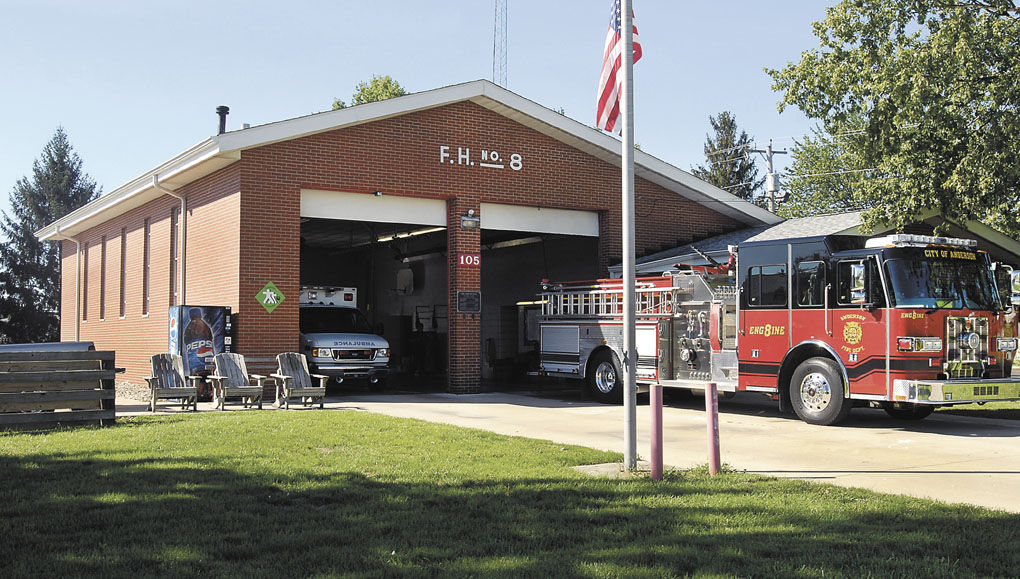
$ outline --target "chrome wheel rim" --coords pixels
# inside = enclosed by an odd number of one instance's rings
[[[820,373],[809,373],[802,381],[800,387],[800,396],[803,407],[808,410],[815,412],[819,412],[825,409],[831,401],[832,393],[832,389],[830,383],[824,375]]]
[[[608,394],[614,389],[617,383],[617,375],[615,369],[611,363],[607,362],[601,362],[596,368],[594,377],[595,385],[601,393]]]

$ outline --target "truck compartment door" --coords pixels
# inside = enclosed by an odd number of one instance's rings
[[[540,369],[544,372],[558,372],[580,374],[580,350],[579,329],[577,325],[542,325],[540,335],[541,346],[540,353]]]

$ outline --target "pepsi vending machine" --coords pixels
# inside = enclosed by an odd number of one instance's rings
[[[231,351],[231,307],[182,305],[169,307],[169,352],[182,356],[185,375],[196,375],[207,376],[214,371],[214,358],[216,354]],[[212,396],[209,385],[203,381],[200,385],[199,396],[203,400]]]

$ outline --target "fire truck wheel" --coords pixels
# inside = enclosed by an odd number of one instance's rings
[[[827,358],[815,357],[805,361],[794,371],[790,385],[790,396],[792,405],[798,417],[809,424],[826,425],[833,425],[846,418],[852,407],[852,402],[843,396],[843,382],[837,366],[833,361]]]
[[[587,376],[588,388],[594,398],[602,403],[621,403],[623,396],[623,375],[615,354],[609,349],[599,351],[593,358]]]
[[[898,407],[891,404],[883,406],[883,408],[889,416],[897,419],[914,420],[920,420],[925,418],[931,414],[934,410],[934,406],[928,405],[911,404]]]

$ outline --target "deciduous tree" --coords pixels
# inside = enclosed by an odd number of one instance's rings
[[[798,217],[870,208],[869,201],[860,196],[861,182],[871,177],[872,172],[860,158],[858,142],[860,131],[852,129],[827,131],[817,126],[810,135],[795,141],[789,150],[791,161],[783,176],[783,189],[787,196],[776,212],[783,217]]]
[[[352,106],[389,99],[407,94],[404,88],[396,81],[392,79],[389,75],[381,76],[373,75],[372,79],[368,82],[363,81],[358,84],[352,98]],[[348,105],[341,99],[336,97],[331,108],[334,110],[344,108]]]
[[[873,208],[865,214],[866,224],[878,221],[904,226],[916,215],[934,209],[951,220],[981,219],[1009,234],[1020,234],[1016,208],[1020,195],[1020,85],[1020,12],[1012,0],[845,0],[827,10],[825,19],[813,25],[821,46],[803,53],[801,60],[780,70],[770,70],[775,89],[784,93],[780,108],[795,106],[827,128],[861,120],[859,137],[848,144],[872,172],[856,183],[855,195]]]

